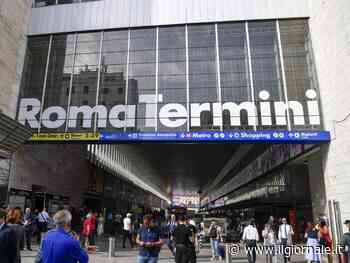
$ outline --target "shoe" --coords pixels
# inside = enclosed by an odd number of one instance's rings
[[[28,251],[34,251],[30,248],[27,248]]]

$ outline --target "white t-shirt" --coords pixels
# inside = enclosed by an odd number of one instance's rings
[[[127,231],[131,231],[131,219],[127,217],[125,217],[123,221],[124,228],[123,229]]]

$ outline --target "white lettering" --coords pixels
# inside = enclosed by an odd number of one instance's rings
[[[83,115],[83,122],[82,127],[85,128],[91,128],[92,126],[93,114],[97,114],[98,121],[97,123],[97,127],[101,128],[105,128],[107,125],[107,109],[106,107],[102,105],[98,105],[92,108],[93,107],[88,106],[84,105],[86,106],[79,106],[81,107],[74,106],[70,106],[68,127],[73,128],[77,126],[78,115],[80,114]]]
[[[157,123],[158,119],[163,126],[170,128],[177,128],[186,124],[189,116],[191,127],[199,127],[202,125],[201,120],[201,116],[205,111],[213,117],[213,126],[221,127],[223,123],[223,114],[226,110],[230,116],[230,125],[238,127],[242,125],[241,111],[247,112],[249,126],[256,126],[260,119],[260,124],[264,126],[272,126],[272,116],[276,121],[276,125],[283,126],[287,124],[286,111],[290,109],[294,125],[305,126],[305,120],[304,107],[307,108],[308,118],[308,124],[313,125],[320,125],[320,119],[319,108],[316,91],[310,89],[305,92],[307,99],[305,104],[297,101],[288,101],[289,109],[284,101],[269,101],[270,93],[264,90],[259,92],[260,102],[255,103],[246,101],[238,104],[234,102],[217,103],[195,103],[189,104],[189,110],[184,105],[176,103],[169,103],[162,106],[157,114],[157,103],[164,101],[162,95],[148,94],[139,96],[139,103],[146,103],[144,112],[136,110],[136,105],[117,105],[111,108],[109,114],[107,108],[101,104],[94,107],[86,106],[71,106],[69,111],[68,128],[74,128],[78,125],[77,120],[82,120],[82,127],[87,128],[92,128],[94,116],[96,116],[97,124],[97,128],[106,128],[108,121],[111,126],[116,128],[135,127],[137,118],[145,119],[145,127],[157,127]],[[18,121],[24,125],[28,125],[32,128],[36,129],[40,127],[39,118],[41,103],[38,99],[32,98],[23,98],[20,102],[18,113]],[[43,112],[41,119],[42,125],[50,129],[60,128],[66,121],[67,114],[64,108],[56,106],[46,108]],[[258,120],[257,112],[261,113]]]
[[[33,99],[28,99],[24,98],[26,99],[21,99],[19,107],[18,118],[19,123],[23,124],[21,125],[26,125],[27,121],[29,125],[31,128],[39,128],[39,122],[36,116],[40,111],[41,106],[41,102],[37,99],[31,98]]]
[[[54,107],[50,107],[43,111],[42,118],[42,124],[47,128],[51,129],[55,129],[60,127],[65,123],[66,119],[66,112],[64,108],[56,106],[52,106]],[[52,117],[55,116],[54,118]]]
[[[159,116],[160,123],[166,127],[172,128],[176,128],[181,126],[185,124],[187,121],[187,110],[183,105],[174,103],[170,103],[172,104],[167,104],[165,105],[160,109]],[[171,120],[171,118],[174,119],[174,118],[178,118],[179,119]]]

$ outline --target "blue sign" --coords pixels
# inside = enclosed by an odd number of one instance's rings
[[[227,131],[223,132],[217,131],[212,131],[204,132],[206,131],[194,132],[117,132],[119,133],[111,132],[102,132],[100,135],[100,141],[103,142],[166,142],[220,142],[245,143],[254,143],[258,142],[265,143],[315,143],[330,142],[330,133],[326,131],[276,131],[264,130],[262,131]]]

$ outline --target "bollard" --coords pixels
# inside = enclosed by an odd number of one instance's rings
[[[226,242],[225,251],[225,261],[226,263],[230,263],[232,262],[230,250],[230,244],[227,244]]]
[[[108,258],[112,258],[115,257],[115,239],[114,237],[110,237],[109,240],[109,247],[108,254]]]

